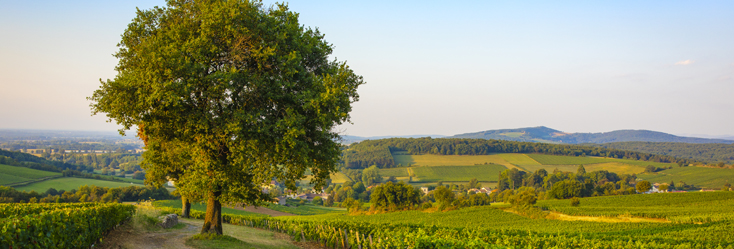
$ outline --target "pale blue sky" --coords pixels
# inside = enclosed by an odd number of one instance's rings
[[[678,134],[734,135],[734,45],[734,1],[611,1],[607,2],[587,1],[468,1],[460,3],[443,1],[363,1],[290,1],[289,6],[301,15],[301,24],[320,29],[335,47],[334,56],[347,63],[368,82],[358,90],[362,99],[354,105],[353,124],[340,127],[346,134],[362,136],[424,134],[449,135],[493,129],[525,127],[542,125],[568,132],[599,132],[623,129],[646,129]],[[116,2],[86,1],[0,1],[0,107],[0,128],[96,130],[115,130],[116,126],[105,123],[102,116],[91,117],[86,97],[99,86],[98,79],[114,78],[116,42],[138,8],[165,5],[163,1]]]

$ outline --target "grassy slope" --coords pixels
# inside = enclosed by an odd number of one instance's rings
[[[500,157],[509,162],[516,165],[541,165],[540,163],[534,160],[525,154],[513,153],[506,153],[502,154],[499,154]]]
[[[475,177],[483,181],[496,181],[496,175],[494,171],[486,172],[476,169],[464,167],[458,168],[454,166],[479,166],[486,163],[503,165],[508,168],[516,167],[531,172],[542,168],[550,172],[556,169],[568,172],[576,172],[579,164],[583,164],[587,172],[605,170],[620,174],[640,174],[641,178],[655,182],[683,181],[689,184],[712,188],[720,188],[729,179],[734,179],[734,170],[693,167],[680,168],[674,164],[610,158],[560,156],[536,154],[504,153],[500,154],[472,156],[440,155],[405,155],[399,154],[393,155],[397,163],[405,165],[411,164],[410,170],[417,174],[413,180],[420,184],[439,181],[450,182],[463,182]],[[407,181],[407,167],[405,168],[382,169],[381,173],[386,177],[395,176],[400,180]],[[641,174],[649,164],[661,168],[673,167],[673,169],[665,170],[656,174]],[[431,166],[441,166],[444,168],[435,168]]]
[[[38,170],[22,167],[13,166],[5,165],[0,164],[0,185],[6,185],[16,183],[24,182],[36,179],[53,176],[59,176],[62,174],[55,172],[51,172]]]
[[[77,189],[81,186],[86,185],[92,186],[107,187],[117,187],[136,186],[143,187],[143,185],[126,183],[122,182],[105,181],[101,180],[80,178],[68,177],[63,177],[30,184],[29,185],[16,187],[17,190],[22,191],[29,191],[44,192],[50,188],[54,188],[58,190],[68,190]]]
[[[411,164],[415,166],[464,166],[491,163],[503,165],[507,162],[498,155],[462,155],[464,156],[456,155],[395,155],[394,157],[396,162],[405,165]]]
[[[495,164],[490,164],[488,165],[464,166],[443,166],[421,167],[416,167],[412,169],[415,173],[417,178],[422,182],[451,181],[468,181],[473,178],[476,178],[480,181],[498,181],[498,173],[506,169],[504,166]]]
[[[234,209],[225,207],[222,207],[222,213],[225,214],[241,215],[254,216],[261,216],[265,217],[269,215],[267,215],[239,210]],[[175,208],[180,209],[182,208],[182,202],[179,200],[160,200],[153,203],[154,206],[159,206]],[[206,204],[202,203],[191,203],[191,209],[203,212],[206,212]]]
[[[637,217],[664,218],[673,221],[679,221],[683,222],[713,220],[734,219],[734,191],[706,192],[672,193],[638,195],[610,196],[582,198],[579,207],[572,207],[569,200],[539,200],[536,205],[566,214],[573,215],[596,216],[605,216],[609,217],[621,215],[629,215]]]
[[[380,175],[384,177],[394,176],[397,177],[406,177],[410,176],[408,174],[407,168],[389,168],[385,169],[380,169]]]
[[[338,184],[343,183],[349,180],[349,178],[344,174],[340,172],[339,172],[332,174],[330,177],[332,181],[332,183],[336,183]]]
[[[727,182],[734,184],[734,170],[732,169],[711,168],[701,167],[677,167],[650,174],[639,174],[638,177],[651,182],[666,183],[670,183],[672,180],[676,185],[680,181],[700,187],[715,188],[719,189]]]
[[[342,213],[346,211],[346,209],[342,208],[326,207],[313,205],[309,204],[301,205],[297,207],[290,207],[272,204],[267,206],[267,208],[277,211],[299,215],[316,215],[334,213]]]

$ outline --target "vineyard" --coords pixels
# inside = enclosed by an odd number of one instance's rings
[[[104,236],[109,231],[131,217],[135,210],[135,206],[124,204],[79,203],[61,204],[54,203],[34,204],[0,204],[0,244],[0,248],[88,248]]]
[[[609,216],[628,215],[666,219],[670,222],[628,222],[612,223],[581,221],[564,221],[548,219],[531,219],[491,206],[475,207],[445,212],[404,211],[391,213],[368,215],[329,214],[324,215],[268,217],[256,216],[223,215],[223,219],[229,223],[287,233],[295,240],[315,241],[330,248],[348,246],[355,248],[555,248],[734,248],[734,236],[731,232],[734,228],[734,193],[717,192],[713,193],[693,193],[584,198],[579,207],[570,207],[568,200],[540,201],[538,207],[573,215]],[[193,212],[195,217],[204,215],[200,212]],[[176,209],[168,208],[169,212],[181,212]]]

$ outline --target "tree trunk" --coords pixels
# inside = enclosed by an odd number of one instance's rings
[[[182,217],[185,218],[189,218],[191,204],[187,198],[182,196],[181,198],[182,200]]]
[[[215,233],[220,235],[223,234],[222,229],[222,223],[221,204],[218,198],[222,193],[218,191],[216,192],[210,192],[207,204],[207,209],[204,224],[201,231],[202,234],[207,233]]]

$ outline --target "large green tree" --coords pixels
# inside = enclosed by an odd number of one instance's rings
[[[314,177],[312,181],[319,188],[335,169],[340,154],[335,126],[348,121],[352,103],[358,99],[357,88],[364,81],[343,62],[328,59],[333,48],[319,31],[303,27],[298,21],[298,14],[288,10],[284,4],[264,9],[261,3],[238,0],[228,1],[199,1],[169,0],[166,7],[157,7],[147,10],[140,10],[124,32],[116,56],[119,60],[116,77],[112,80],[101,81],[101,87],[90,97],[93,114],[105,113],[108,118],[123,126],[121,132],[139,124],[145,124],[144,136],[159,143],[175,142],[185,145],[193,163],[178,173],[177,187],[184,193],[202,193],[207,201],[207,210],[202,232],[222,233],[221,203],[256,205],[270,198],[261,192],[261,185],[277,178],[293,190],[296,182],[309,167]],[[149,167],[149,174],[169,174],[166,167]],[[154,145],[147,150],[157,150]]]

